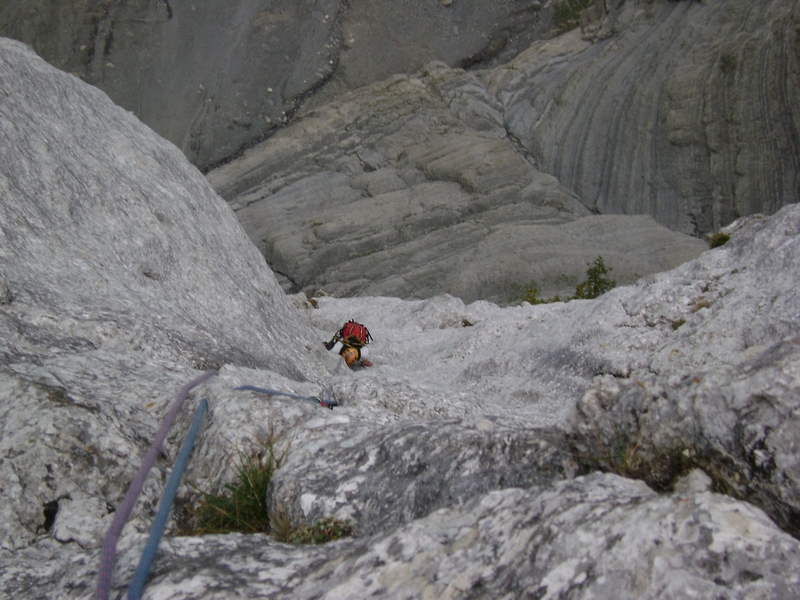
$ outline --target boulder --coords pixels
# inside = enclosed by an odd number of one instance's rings
[[[520,428],[518,422],[489,417],[480,418],[397,422],[376,428],[373,424],[343,422],[309,425],[292,437],[291,451],[270,485],[270,507],[272,514],[281,514],[293,523],[312,523],[331,516],[352,522],[361,536],[386,532],[399,525],[430,514],[437,509],[460,505],[489,491],[511,487],[529,487],[575,476],[577,468],[562,432]]]

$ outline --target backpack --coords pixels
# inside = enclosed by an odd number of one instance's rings
[[[372,338],[367,328],[363,325],[352,320],[349,320],[336,335],[336,338],[340,340],[344,345],[357,348],[369,344]]]

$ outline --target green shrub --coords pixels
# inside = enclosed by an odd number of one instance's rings
[[[559,294],[548,299],[540,298],[538,287],[534,281],[525,286],[513,285],[515,292],[512,302],[527,302],[534,305],[553,303],[578,299],[593,299],[616,287],[616,282],[607,277],[613,269],[605,265],[603,257],[598,256],[586,271],[587,279],[577,285],[574,295],[563,300]]]
[[[587,274],[587,280],[578,284],[575,294],[574,299],[591,299],[596,298],[615,287],[617,283],[607,277],[613,269],[605,265],[604,260],[602,256],[598,256],[592,264],[591,262]]]

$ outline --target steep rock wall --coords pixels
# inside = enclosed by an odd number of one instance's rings
[[[164,0],[57,2],[43,0],[34,2],[6,2],[0,14],[0,33],[29,43],[44,58],[59,68],[71,72],[105,91],[118,104],[131,111],[161,135],[178,145],[192,162],[200,167],[219,161],[237,152],[243,145],[262,136],[284,122],[299,101],[331,73],[333,56],[338,45],[338,18],[342,3],[337,0],[322,0],[316,3],[262,0],[185,2]]]
[[[619,9],[564,36],[534,44],[524,54],[485,76],[490,89],[501,100],[508,129],[536,157],[537,165],[602,213],[648,214],[671,229],[694,235],[715,231],[740,216],[758,213],[772,214],[782,206],[800,200],[800,7],[793,1],[739,2],[715,0],[699,2],[625,1]]]
[[[495,67],[533,45],[521,58],[485,78],[503,103],[508,130],[532,153],[541,168],[602,213],[648,214],[670,229],[696,236],[716,230],[739,216],[757,213],[772,214],[781,206],[798,200],[800,71],[797,4],[789,0],[750,1],[586,0],[480,2],[476,0],[445,2],[371,0],[302,2],[251,0],[175,3],[166,0],[8,1],[0,9],[0,33],[30,43],[45,59],[95,85],[179,147],[194,164],[205,170],[226,160],[293,121],[301,107],[316,108],[350,90],[399,73],[412,72],[433,59],[473,69]],[[582,29],[550,40],[552,33],[580,22]]]
[[[472,0],[444,3],[419,0],[394,1],[288,0],[205,0],[201,2],[177,2],[170,0],[32,0],[8,0],[0,8],[0,34],[26,42],[54,66],[73,73],[106,92],[117,104],[131,111],[161,135],[176,144],[196,166],[204,168],[224,160],[283,126],[302,103],[323,89],[335,74],[326,98],[399,72],[413,71],[434,58],[456,64],[490,58],[505,50],[507,57],[521,50],[534,33],[519,32],[539,20],[540,4],[529,0],[505,0],[489,3]]]

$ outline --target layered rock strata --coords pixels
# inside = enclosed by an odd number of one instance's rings
[[[284,276],[284,289],[314,294],[320,289],[337,296],[376,295],[423,298],[446,292],[466,300],[512,301],[526,285],[534,284],[543,296],[574,293],[576,284],[586,276],[587,264],[602,255],[620,284],[668,268],[697,256],[705,247],[701,241],[665,229],[648,217],[592,216],[580,199],[551,176],[543,173],[504,128],[501,107],[474,76],[437,62],[414,76],[400,76],[347,96],[317,110],[208,176],[215,189],[230,202],[243,226],[276,272]]]
[[[716,231],[739,217],[756,213],[772,214],[782,206],[800,200],[800,35],[800,11],[796,2],[780,0],[761,2],[656,2],[641,0],[622,3],[618,10],[593,12],[594,22],[584,21],[584,28],[550,40],[537,42],[515,59],[484,76],[490,90],[501,101],[507,128],[534,157],[539,167],[579,195],[586,205],[605,213],[648,214],[671,229],[694,235]]]

